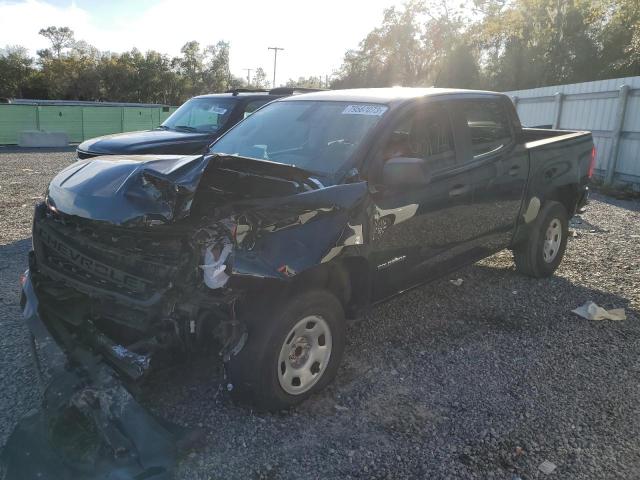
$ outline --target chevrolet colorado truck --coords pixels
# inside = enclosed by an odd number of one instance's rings
[[[126,378],[139,379],[182,355],[215,350],[225,363],[228,388],[235,397],[270,411],[295,405],[327,385],[337,373],[345,345],[345,319],[358,316],[371,305],[507,248],[513,251],[517,270],[528,276],[548,277],[558,268],[566,248],[568,219],[585,206],[596,154],[590,132],[522,128],[510,98],[500,93],[446,89],[383,88],[319,92],[281,98],[264,106],[220,137],[206,154],[186,156],[105,156],[77,162],[60,172],[49,185],[44,202],[35,208],[29,269],[22,280],[24,314],[36,337],[48,331],[67,353],[82,343]]]

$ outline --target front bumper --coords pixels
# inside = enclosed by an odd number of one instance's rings
[[[112,341],[105,335],[95,330],[91,332],[92,345],[79,345],[74,339],[72,333],[63,323],[56,319],[47,318],[43,319],[39,312],[39,301],[33,285],[31,271],[27,270],[23,284],[21,304],[23,305],[23,316],[36,344],[37,350],[41,351],[46,361],[46,365],[41,365],[37,358],[34,359],[40,376],[46,375],[46,371],[56,368],[64,363],[67,355],[72,355],[78,348],[85,349],[90,346],[93,354],[101,355],[106,362],[133,381],[141,378],[150,370],[151,360],[150,356],[136,353]]]
[[[108,478],[168,480],[175,465],[179,444],[188,438],[185,430],[159,421],[148,413],[134,398],[121,382],[116,372],[103,362],[101,357],[86,349],[76,345],[68,349],[70,338],[58,322],[49,322],[42,319],[39,313],[40,307],[29,270],[24,277],[21,301],[25,322],[40,348],[33,352],[45,357],[49,376],[40,410],[20,420],[2,450],[0,457],[3,480],[15,480],[29,478],[72,478],[80,480],[95,480]]]

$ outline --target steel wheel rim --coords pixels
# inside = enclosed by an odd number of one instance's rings
[[[546,263],[552,263],[558,254],[562,240],[562,224],[559,219],[555,218],[550,222],[545,234],[545,238],[543,248],[543,258]]]
[[[331,333],[328,323],[319,315],[310,315],[298,321],[285,337],[278,359],[277,370],[280,385],[286,393],[293,395],[299,395],[306,392],[316,384],[324,373],[329,362],[332,349],[332,340]]]

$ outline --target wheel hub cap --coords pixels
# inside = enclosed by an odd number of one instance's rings
[[[559,219],[555,218],[550,222],[546,232],[543,248],[543,257],[545,262],[550,263],[556,258],[562,241],[562,225]]]
[[[297,322],[287,335],[281,348],[277,364],[279,382],[284,391],[292,395],[299,395],[309,390],[322,376],[329,362],[332,348],[332,339],[329,325],[322,317],[314,315],[304,318]]]
[[[306,337],[297,337],[292,343],[290,352],[288,357],[290,365],[294,368],[300,368],[305,365],[308,360],[310,355],[311,345]]]

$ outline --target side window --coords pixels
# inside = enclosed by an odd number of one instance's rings
[[[428,105],[401,118],[395,126],[383,152],[384,161],[394,157],[411,157],[424,159],[428,173],[433,174],[454,166],[456,161],[454,143],[451,124],[448,112],[442,107],[436,105],[432,106]]]
[[[270,99],[259,99],[261,100],[256,100],[248,102],[245,106],[243,114],[243,118],[247,118],[249,116],[256,110],[267,103],[268,103],[272,100]]]
[[[470,101],[462,103],[462,112],[469,128],[472,152],[475,157],[494,151],[510,143],[512,139],[509,123],[506,113],[499,102],[491,100],[486,101]]]

